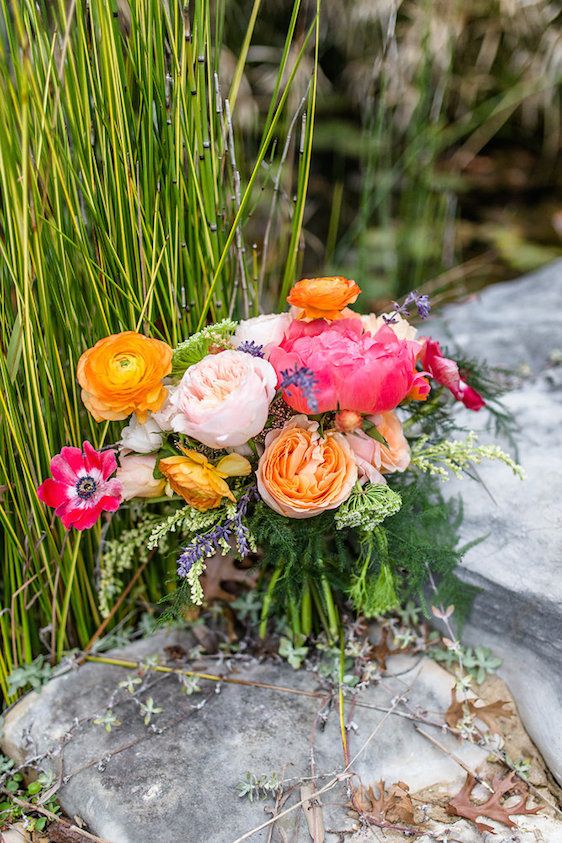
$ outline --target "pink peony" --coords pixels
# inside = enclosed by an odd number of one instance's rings
[[[340,409],[372,414],[390,411],[406,398],[421,376],[415,369],[415,363],[420,347],[416,341],[400,340],[389,327],[383,326],[374,336],[364,330],[361,320],[352,318],[329,323],[324,320],[315,320],[311,322],[294,321],[289,328],[288,336],[277,347],[270,350],[269,361],[274,366],[281,384],[283,371],[306,368],[312,371],[315,377],[316,413]],[[292,387],[282,395],[286,402],[298,412],[311,412],[307,402],[299,387]]]
[[[439,342],[424,337],[420,357],[424,369],[439,383],[449,389],[456,399],[460,401],[470,410],[478,411],[486,404],[481,395],[461,378],[457,363],[450,359],[443,356]]]
[[[276,374],[270,363],[263,359],[235,350],[226,350],[215,354],[208,355],[199,362],[189,367],[182,379],[170,396],[171,414],[171,427],[174,431],[183,433],[210,447],[219,449],[240,446],[262,431],[266,423],[270,404],[276,392]]]
[[[76,447],[63,447],[60,453],[52,458],[50,467],[52,478],[46,479],[37,489],[38,498],[47,505],[55,508],[55,514],[60,517],[65,528],[75,527],[79,531],[91,528],[98,519],[103,511],[116,511],[122,501],[122,485],[117,479],[109,479],[117,467],[115,453],[111,451],[97,452],[88,441],[84,441],[82,451]]]

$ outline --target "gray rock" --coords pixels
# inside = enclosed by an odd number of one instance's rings
[[[558,780],[562,780],[562,366],[552,367],[553,352],[562,350],[562,262],[558,262],[524,279],[492,287],[465,303],[447,308],[439,320],[428,326],[430,333],[451,338],[469,354],[487,359],[490,364],[527,372],[521,387],[506,395],[504,402],[518,423],[518,458],[526,472],[526,480],[520,481],[498,462],[480,466],[479,471],[484,487],[468,479],[447,485],[452,494],[461,493],[464,503],[463,539],[468,541],[485,536],[485,541],[469,549],[460,575],[481,588],[465,636],[475,643],[491,646],[504,661],[503,674],[515,696],[524,723]],[[495,441],[495,436],[483,429],[484,411],[476,414],[462,409],[462,423],[480,432],[482,441]],[[510,451],[509,443],[498,440],[498,444]]]
[[[40,694],[30,694],[7,715],[2,748],[21,761],[51,751],[42,763],[63,778],[59,801],[70,816],[80,815],[94,832],[112,843],[230,843],[270,818],[272,800],[251,802],[237,796],[237,785],[247,770],[259,776],[276,772],[288,780],[310,775],[312,757],[320,788],[344,769],[337,705],[333,705],[323,729],[320,712],[328,713],[327,695],[316,697],[259,687],[202,683],[202,693],[186,697],[176,677],[150,674],[147,688],[136,693],[144,701],[149,695],[163,711],[155,718],[156,732],[145,726],[138,708],[125,689],[120,691],[113,712],[122,724],[108,733],[93,721],[104,714],[107,703],[128,671],[115,666],[88,664],[49,683]],[[351,768],[366,784],[406,780],[413,791],[438,783],[446,783],[453,794],[464,781],[464,769],[417,732],[404,704],[399,704],[400,714],[384,714],[398,694],[404,696],[410,709],[436,720],[449,705],[452,676],[428,658],[418,662],[403,657],[391,666],[396,673],[346,701],[346,714],[355,724],[348,734],[350,757],[360,753]],[[317,675],[280,664],[252,662],[231,675],[241,679],[309,692],[321,689]],[[345,808],[348,798],[344,779],[322,797],[325,829],[351,830],[354,825]],[[155,636],[114,655],[140,660],[170,644],[185,644],[186,633],[174,632]],[[458,741],[427,724],[423,726],[474,770],[488,754],[485,749]],[[282,822],[288,840],[309,841],[303,809],[296,808]],[[82,724],[61,749],[61,742],[77,721]],[[254,841],[268,840],[268,829],[251,836]],[[327,831],[326,841],[337,841],[338,835]]]

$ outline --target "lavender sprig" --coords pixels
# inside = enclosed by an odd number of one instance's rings
[[[251,340],[246,340],[241,343],[237,348],[238,351],[242,351],[255,357],[264,358],[264,354],[263,345],[258,344]]]
[[[313,414],[318,412],[318,404],[316,396],[316,389],[317,381],[314,372],[307,367],[295,365],[293,370],[289,369],[280,371],[282,379],[280,385],[280,389],[286,392],[289,397],[291,396],[291,387],[295,387],[300,389],[303,397],[306,401],[310,412]]]
[[[241,557],[247,555],[251,549],[249,542],[249,531],[244,521],[250,503],[258,497],[257,487],[252,484],[238,500],[233,517],[228,518],[205,533],[196,536],[183,550],[177,561],[177,572],[180,577],[186,577],[194,565],[200,561],[222,551],[225,542],[229,542],[234,533],[237,548]]]
[[[421,319],[426,319],[430,314],[431,307],[428,295],[423,295],[414,290],[407,295],[402,305],[397,302],[393,302],[394,311],[408,319],[410,315],[409,307],[413,304],[417,307],[418,314]],[[387,324],[395,323],[394,317],[389,317],[384,319]]]

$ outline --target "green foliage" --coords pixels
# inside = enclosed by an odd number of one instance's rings
[[[207,326],[181,343],[174,349],[172,361],[172,378],[180,379],[188,367],[198,362],[207,355],[211,346],[230,348],[230,339],[236,328],[237,323],[229,319],[225,319],[215,325]]]
[[[401,500],[400,495],[385,484],[375,484],[367,483],[364,487],[357,483],[348,499],[338,509],[335,516],[335,524],[337,529],[352,528],[368,531],[373,530],[387,518],[397,513],[401,506]]]
[[[102,546],[98,587],[98,599],[100,614],[104,617],[108,616],[115,598],[120,594],[124,586],[123,575],[134,567],[141,565],[148,560],[150,551],[147,542],[155,527],[161,521],[157,515],[146,515],[134,526],[121,532],[118,537],[106,540]]]
[[[281,636],[278,649],[279,655],[287,661],[289,665],[295,669],[299,669],[301,667],[309,652],[309,648],[305,646],[297,644],[289,637],[285,636]]]
[[[259,798],[264,798],[272,796],[280,790],[282,783],[277,773],[273,773],[268,776],[264,775],[258,776],[247,770],[243,777],[237,785],[238,794],[240,798],[246,798],[251,802]]]
[[[435,660],[451,668],[460,664],[479,685],[483,683],[488,675],[494,675],[503,662],[499,657],[495,656],[489,648],[482,646],[474,647],[458,645],[458,649],[440,648],[432,648],[428,651],[428,655]]]
[[[48,797],[47,791],[51,789],[54,782],[51,774],[41,772],[38,777],[26,786],[24,781],[23,774],[19,772],[10,773],[14,763],[0,753],[0,787],[9,794],[0,798],[0,828],[5,828],[10,825],[23,821],[27,832],[44,832],[48,821],[47,817],[30,808],[24,808],[15,802],[14,798],[24,801],[32,805],[37,805],[55,815],[60,814],[60,805],[55,797]]]
[[[411,464],[422,471],[446,480],[450,472],[457,477],[462,477],[463,473],[470,474],[472,467],[481,463],[486,460],[503,462],[519,479],[524,479],[523,469],[497,445],[478,445],[478,438],[475,432],[470,431],[464,440],[442,440],[434,443],[430,442],[428,437],[423,435],[417,438],[412,448],[412,455]]]
[[[357,612],[368,618],[372,618],[396,609],[399,605],[399,600],[396,591],[395,580],[389,565],[385,561],[381,564],[378,576],[369,570],[369,563],[365,562],[361,573],[354,577],[348,593]]]
[[[454,604],[459,623],[467,616],[477,589],[458,580],[453,571],[460,562],[465,548],[459,546],[459,531],[462,520],[462,501],[453,498],[446,500],[443,495],[440,482],[429,474],[419,477],[395,477],[394,482],[399,485],[402,501],[402,509],[385,522],[384,528],[388,543],[388,556],[393,562],[399,583],[399,595],[402,602],[413,599],[422,607],[425,614],[430,616],[425,591],[430,576],[434,577],[438,585],[438,593],[430,598],[433,603]]]
[[[43,655],[39,655],[31,662],[14,669],[7,678],[9,695],[15,695],[18,691],[30,688],[34,690],[39,690],[52,676],[52,668]]]

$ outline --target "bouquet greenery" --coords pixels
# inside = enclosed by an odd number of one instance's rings
[[[67,529],[85,530],[123,505],[135,508],[136,524],[102,556],[124,570],[135,555],[168,550],[171,532],[178,536],[177,569],[180,585],[168,598],[170,612],[179,612],[185,604],[203,605],[206,595],[201,581],[211,560],[232,555],[260,566],[254,583],[261,596],[261,634],[272,619],[281,617],[298,639],[324,629],[331,638],[338,636],[341,609],[346,605],[367,618],[383,614],[414,595],[423,604],[427,579],[438,582],[441,599],[464,606],[469,593],[461,593],[453,571],[462,552],[457,548],[458,505],[444,500],[439,482],[451,472],[459,474],[486,458],[499,459],[517,473],[521,469],[495,445],[479,445],[472,431],[463,439],[447,438],[455,425],[455,400],[475,412],[494,404],[490,383],[471,366],[448,359],[437,341],[420,335],[409,320],[413,309],[422,320],[430,314],[428,297],[412,293],[387,314],[360,315],[351,309],[361,290],[355,282],[342,277],[302,279],[290,290],[288,312],[208,325],[173,349],[162,341],[129,331],[105,337],[81,356],[77,371],[83,402],[97,422],[128,420],[117,445],[97,451],[86,441],[82,447],[65,447],[51,461],[51,475],[38,489],[39,498],[54,509]]]

